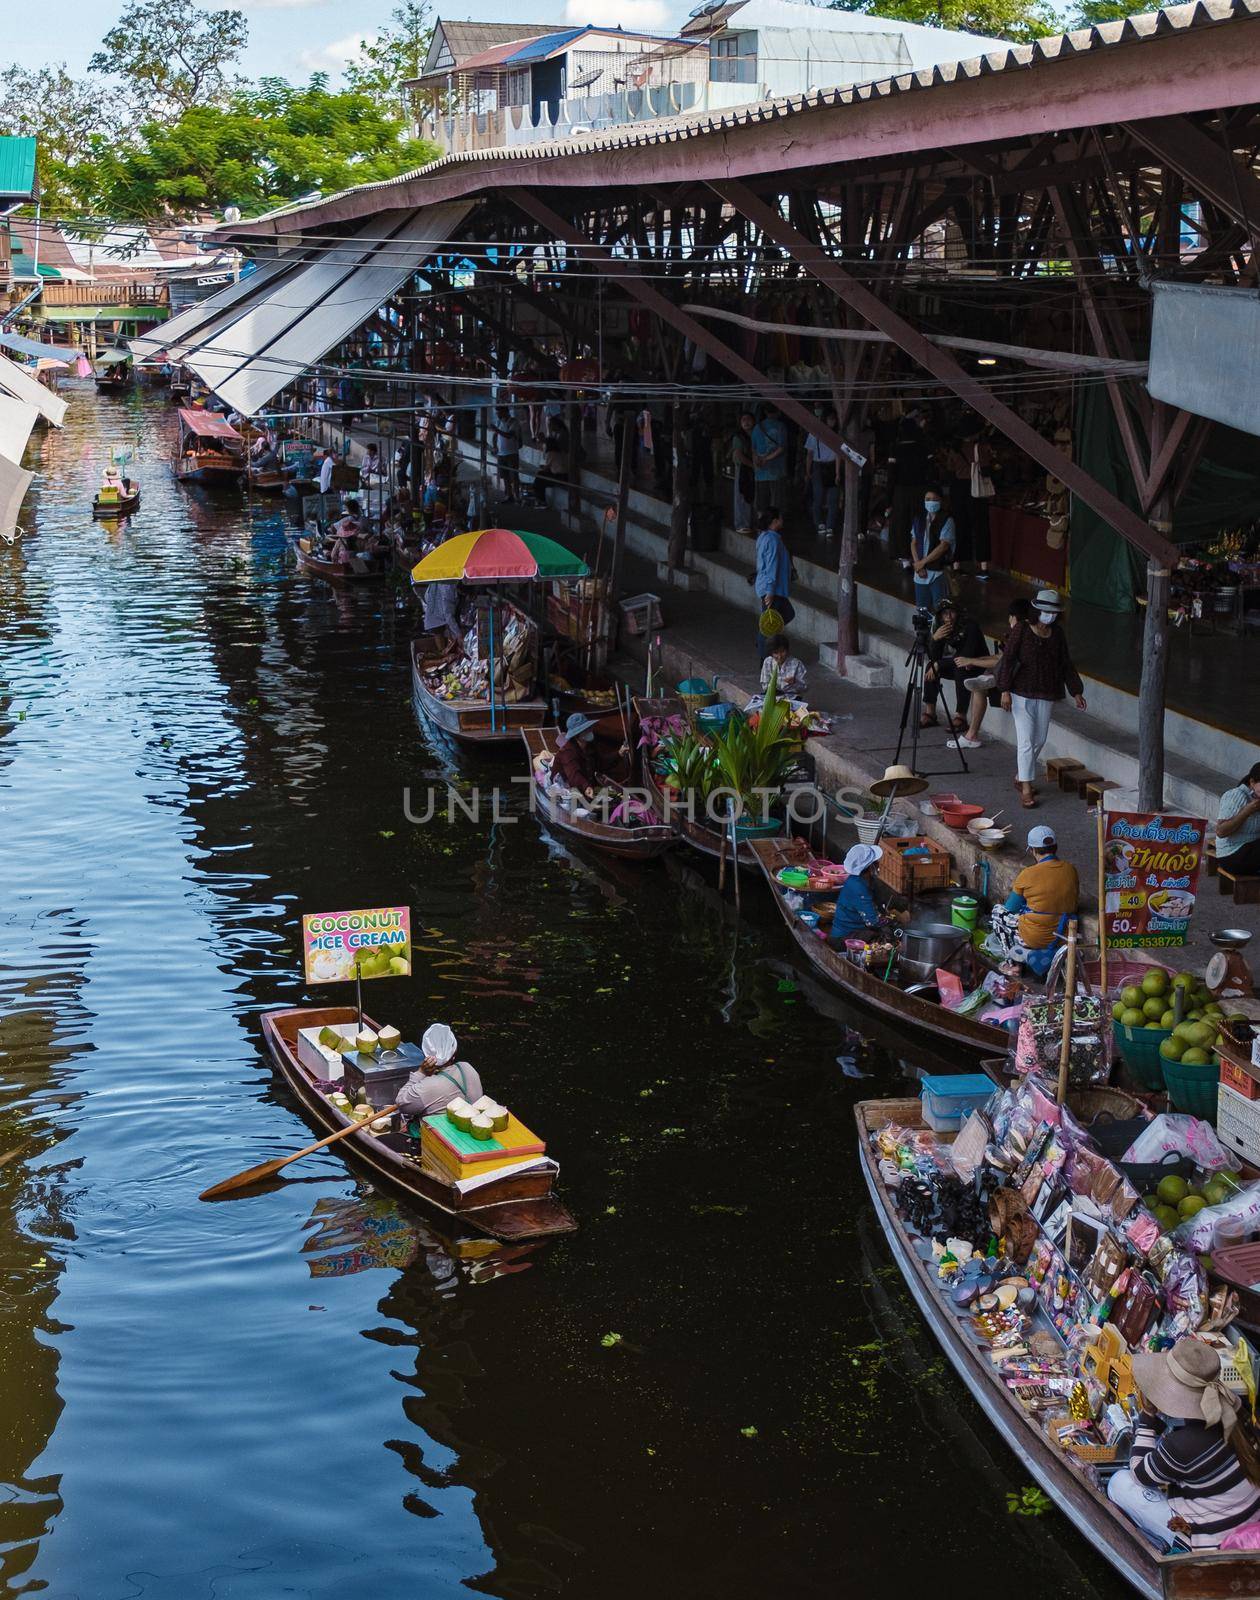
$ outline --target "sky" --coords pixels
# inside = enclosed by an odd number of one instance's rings
[[[317,69],[337,76],[360,42],[387,21],[394,0],[227,0],[247,15],[251,40],[242,65],[249,77],[273,74],[301,80]],[[123,9],[124,0],[60,0],[53,10],[31,4],[6,6],[4,57],[28,68],[63,59],[74,74],[83,72],[100,39]],[[642,29],[668,29],[679,25],[690,8],[690,0],[527,0],[454,0],[448,5],[436,0],[434,14],[449,20],[523,21],[562,25],[577,22],[615,24]],[[211,10],[218,0],[200,0]]]

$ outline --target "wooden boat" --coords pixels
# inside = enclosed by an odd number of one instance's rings
[[[413,697],[417,708],[432,724],[458,741],[482,747],[517,746],[522,729],[542,727],[547,715],[546,701],[536,697],[508,703],[496,701],[492,717],[489,702],[479,699],[444,700],[434,693],[428,682],[428,674],[440,668],[444,644],[434,635],[422,635],[413,641],[411,650]]]
[[[964,1325],[936,1285],[929,1247],[908,1231],[881,1180],[870,1134],[892,1121],[911,1127],[923,1126],[918,1100],[862,1101],[855,1107],[861,1168],[878,1219],[895,1260],[930,1330],[975,1400],[1023,1466],[1089,1543],[1147,1600],[1224,1600],[1228,1596],[1260,1595],[1260,1562],[1254,1552],[1159,1554],[1140,1531],[1109,1502],[1104,1493],[1092,1486],[1021,1408],[988,1359],[988,1348],[969,1339]]]
[[[173,469],[178,480],[206,484],[238,482],[244,467],[244,446],[240,435],[220,413],[182,406],[178,411],[179,433],[173,461]]]
[[[662,817],[669,817],[671,825],[682,840],[700,854],[718,861],[722,854],[722,831],[714,824],[687,816],[680,801],[667,802],[665,789],[651,765],[650,753],[646,746],[642,750],[642,782],[655,808]],[[645,717],[685,716],[683,701],[674,697],[645,698],[636,696],[633,701],[636,723]],[[740,841],[738,858],[741,865],[756,867],[756,859],[750,839]]]
[[[389,573],[390,567],[361,556],[354,556],[349,564],[335,562],[315,553],[314,542],[309,534],[303,533],[291,538],[291,545],[298,568],[333,584],[351,583],[381,579]]]
[[[182,367],[175,367],[172,371],[169,382],[169,390],[171,399],[177,404],[191,394],[191,378],[187,369]]]
[[[909,993],[894,983],[849,961],[842,951],[836,949],[795,915],[775,874],[789,862],[782,840],[751,840],[752,853],[767,882],[788,931],[814,968],[839,991],[902,1025],[931,1035],[936,1041],[982,1058],[993,1058],[1007,1051],[1011,1035],[1002,1027],[950,1011],[925,995]]]
[[[555,1164],[488,1182],[469,1195],[424,1171],[411,1152],[405,1134],[374,1135],[365,1129],[340,1141],[338,1147],[364,1166],[375,1180],[402,1198],[426,1203],[496,1239],[513,1241],[571,1233],[578,1227],[574,1218],[551,1193]],[[262,1016],[262,1028],[269,1054],[310,1119],[324,1133],[339,1131],[350,1122],[317,1088],[314,1075],[298,1057],[298,1029],[354,1022],[359,1014],[352,1006],[273,1011]],[[365,1015],[365,1025],[376,1027]]]
[[[129,491],[113,490],[103,487],[97,491],[93,501],[92,510],[93,517],[102,519],[117,518],[129,515],[139,508],[141,497],[141,490],[138,484],[133,483]]]
[[[535,800],[540,823],[606,854],[627,860],[648,860],[660,855],[674,843],[674,830],[665,824],[650,824],[634,827],[605,823],[594,816],[580,817],[559,802],[546,795],[535,779]],[[531,764],[531,774],[536,771],[534,764],[540,755],[555,753],[558,728],[522,728],[521,733]]]

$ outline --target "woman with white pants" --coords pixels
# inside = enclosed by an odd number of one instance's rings
[[[1086,709],[1082,681],[1072,662],[1066,638],[1059,621],[1063,606],[1062,598],[1053,589],[1042,589],[1033,600],[1034,620],[1016,627],[1007,640],[995,672],[995,685],[1001,692],[1001,704],[1014,718],[1017,736],[1017,770],[1015,784],[1025,809],[1037,806],[1035,783],[1038,759],[1048,736],[1054,703],[1070,692],[1078,709]]]

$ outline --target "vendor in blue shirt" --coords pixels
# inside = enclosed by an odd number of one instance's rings
[[[830,943],[842,944],[846,939],[874,929],[880,920],[880,910],[865,875],[882,858],[883,852],[880,846],[859,843],[848,851],[843,864],[846,877],[837,897],[836,907],[829,936]]]

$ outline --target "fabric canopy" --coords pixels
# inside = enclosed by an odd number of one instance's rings
[[[180,408],[178,413],[182,424],[190,431],[200,436],[222,439],[239,440],[241,436],[222,414],[194,408]]]
[[[444,203],[418,211],[397,211],[373,218],[358,234],[325,249],[298,272],[269,286],[267,293],[242,306],[237,315],[228,315],[204,342],[192,339],[183,359],[209,387],[243,415],[254,415],[303,372],[370,318],[410,275],[450,237],[471,208],[472,202]]]
[[[589,575],[589,567],[581,558],[543,535],[502,529],[491,529],[454,536],[426,556],[412,569],[412,582],[455,581],[484,582],[583,577]]]
[[[34,424],[39,415],[38,409],[29,402],[0,392],[0,455],[15,463],[20,463]]]
[[[66,412],[67,402],[40,383],[18,364],[0,354],[0,390],[16,398],[28,401],[54,426],[61,427]]]
[[[115,365],[120,365],[132,360],[131,351],[115,347],[99,353],[96,359],[96,364],[103,367]]]
[[[24,470],[7,458],[0,455],[0,536],[11,542],[17,523],[17,518],[24,498],[33,478],[33,473]]]
[[[30,339],[9,331],[0,331],[0,345],[6,348],[36,359],[42,358],[67,363],[84,353],[78,349],[55,346]]]
[[[149,360],[164,353],[173,361],[182,360],[181,352],[196,337],[206,337],[210,324],[219,320],[223,314],[244,301],[259,297],[280,275],[292,273],[307,260],[306,252],[299,252],[267,262],[175,316],[159,327],[128,341],[138,359]]]

